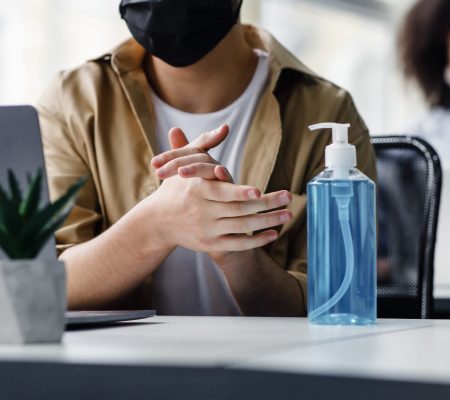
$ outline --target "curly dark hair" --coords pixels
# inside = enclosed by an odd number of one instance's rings
[[[423,91],[428,102],[432,106],[442,106],[450,109],[450,88],[444,80],[444,71],[448,63],[448,37],[450,33],[450,0],[419,0],[411,9],[406,16],[399,37],[400,56],[405,75],[417,81]]]

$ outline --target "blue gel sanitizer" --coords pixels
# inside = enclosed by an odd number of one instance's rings
[[[334,325],[363,325],[376,323],[376,234],[375,183],[356,168],[356,148],[348,142],[348,124],[324,123],[310,126],[310,130],[329,128],[333,129],[333,143],[327,146],[325,156],[325,170],[309,182],[307,186],[308,260],[308,318],[313,324]]]

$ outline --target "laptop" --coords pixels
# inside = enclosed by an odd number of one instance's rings
[[[34,175],[39,168],[45,169],[38,115],[36,110],[30,106],[2,106],[0,110],[0,182],[3,187],[7,187],[7,170],[12,169],[16,175],[22,188],[26,187],[27,178],[28,174]],[[66,313],[66,321],[67,327],[73,328],[90,325],[102,325],[116,322],[147,318],[156,315],[155,310],[137,310],[133,311],[72,311]],[[56,260],[57,256],[54,236],[46,244],[38,256],[37,259]],[[48,184],[44,173],[44,189],[41,194],[42,202],[46,204],[49,200]],[[7,259],[6,254],[0,249],[0,259]]]

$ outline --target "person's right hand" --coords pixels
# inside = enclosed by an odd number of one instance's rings
[[[180,246],[196,251],[207,252],[218,252],[241,251],[263,246],[277,239],[277,231],[271,228],[285,223],[292,219],[292,213],[288,210],[278,210],[258,214],[259,212],[271,210],[287,205],[291,200],[289,192],[281,191],[267,194],[262,197],[260,191],[253,187],[206,179],[199,177],[186,179],[176,175],[163,181],[159,189],[146,199],[142,205],[150,207],[154,210],[152,226],[157,227],[160,238],[170,249]],[[251,236],[247,233],[267,229]]]

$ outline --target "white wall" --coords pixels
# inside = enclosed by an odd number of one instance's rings
[[[118,2],[110,0],[0,0],[0,103],[34,103],[47,83],[57,71],[77,65],[92,57],[99,55],[127,37],[127,29],[120,19],[118,11]]]

